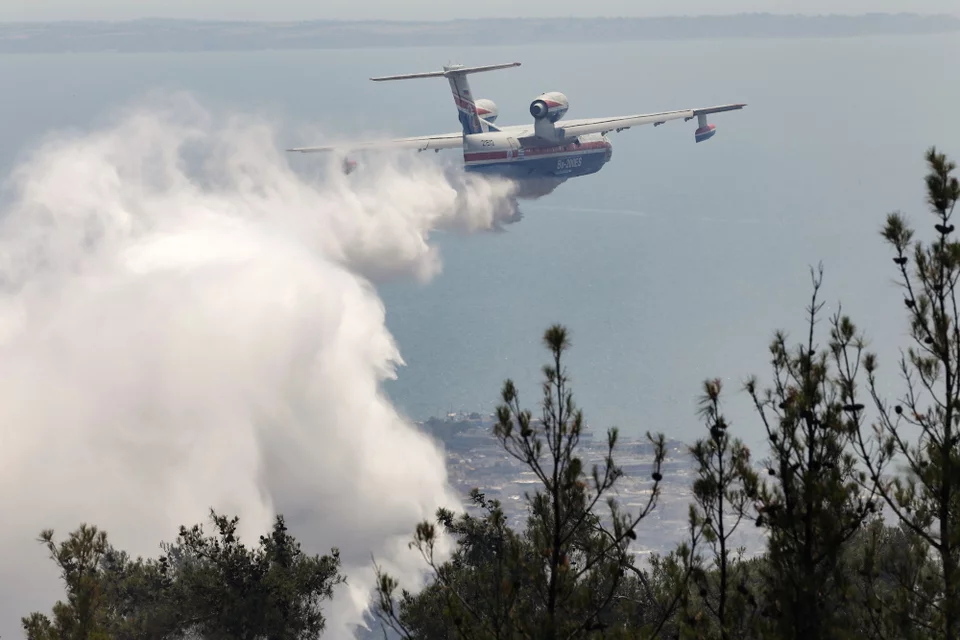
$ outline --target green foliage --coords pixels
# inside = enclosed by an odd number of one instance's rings
[[[526,605],[525,598],[531,588],[524,568],[532,559],[532,548],[507,526],[505,517],[498,501],[489,501],[478,491],[474,491],[472,497],[474,504],[482,509],[482,516],[478,517],[465,513],[456,518],[449,510],[439,509],[438,521],[448,535],[454,537],[458,544],[453,558],[441,565],[436,558],[437,533],[434,525],[425,522],[418,527],[413,544],[435,570],[436,580],[415,596],[404,590],[398,607],[394,605],[392,594],[397,587],[396,580],[379,573],[380,614],[390,627],[408,637],[441,638],[472,637],[481,630],[493,637],[507,637],[509,631],[525,614]]]
[[[822,305],[817,299],[822,280],[822,269],[813,275],[813,294],[807,311],[808,329],[805,342],[790,350],[784,332],[777,332],[771,345],[773,380],[771,387],[761,393],[755,378],[745,384],[764,426],[771,452],[766,479],[760,486],[756,502],[756,524],[768,533],[767,562],[763,574],[767,607],[763,612],[767,630],[782,638],[850,638],[849,619],[844,610],[849,594],[849,579],[839,563],[845,546],[876,508],[871,490],[864,486],[865,477],[851,451],[860,431],[863,406],[857,402],[855,386],[841,383],[841,378],[855,376],[863,343],[849,319],[837,313],[832,319],[830,349],[818,350],[815,340],[815,327]]]
[[[707,610],[714,621],[709,625],[694,616],[691,632],[694,637],[708,637],[716,635],[725,640],[732,637],[741,637],[749,625],[750,614],[755,607],[752,596],[745,595],[746,567],[741,559],[745,549],[737,549],[737,556],[732,556],[731,540],[757,495],[758,477],[750,464],[750,452],[741,441],[730,437],[729,425],[720,408],[721,379],[704,381],[704,393],[700,400],[700,414],[704,419],[710,437],[698,440],[690,450],[696,465],[696,478],[692,488],[695,501],[694,526],[702,529],[704,539],[713,554],[712,572],[708,573],[699,568],[694,574],[697,591],[696,606],[700,611]]]
[[[277,516],[270,536],[261,536],[259,548],[253,549],[244,548],[237,534],[238,517],[230,519],[211,512],[217,535],[204,537],[202,527],[181,528],[176,545],[166,546],[166,566],[173,567],[176,574],[175,588],[172,595],[181,613],[180,625],[209,639],[314,638],[323,631],[325,623],[320,604],[332,597],[334,587],[345,580],[338,572],[340,562],[338,550],[334,549],[329,557],[307,556],[293,537],[288,533],[282,516]]]
[[[595,464],[588,477],[578,450],[584,415],[575,405],[562,359],[571,342],[564,326],[552,326],[544,333],[544,343],[551,355],[551,363],[545,366],[540,420],[521,407],[517,390],[511,379],[505,382],[494,433],[505,451],[524,464],[540,482],[537,491],[526,495],[529,512],[526,530],[518,534],[508,528],[499,504],[474,492],[474,503],[483,509],[482,518],[465,514],[456,519],[446,510],[438,511],[438,521],[457,543],[453,557],[441,564],[436,557],[437,530],[431,522],[419,524],[412,546],[418,548],[433,572],[434,581],[415,597],[404,591],[395,603],[396,580],[380,573],[379,612],[384,622],[406,637],[505,638],[519,637],[558,638],[580,637],[625,632],[623,621],[632,615],[638,625],[649,621],[632,613],[641,598],[643,572],[634,567],[629,545],[637,538],[636,527],[653,509],[659,494],[664,446],[663,436],[648,436],[654,447],[653,487],[646,505],[638,514],[624,514],[610,494],[622,474],[613,457],[618,431],[612,428],[607,435],[607,450],[602,468]],[[597,509],[604,500],[609,510],[606,522]]]
[[[865,437],[857,444],[877,491],[910,535],[910,544],[934,554],[939,562],[935,578],[919,583],[909,580],[880,602],[908,613],[918,629],[926,629],[932,636],[952,640],[960,636],[960,436],[960,325],[956,289],[960,274],[960,242],[952,240],[954,228],[950,221],[960,194],[960,183],[952,174],[956,165],[932,147],[926,155],[929,172],[926,177],[927,201],[935,218],[936,239],[932,243],[913,242],[914,232],[900,212],[889,214],[882,235],[894,250],[900,285],[906,293],[904,301],[910,322],[912,345],[901,359],[899,368],[907,389],[891,410],[878,388],[876,358],[870,358],[866,365],[870,391],[879,415],[872,438]],[[894,460],[906,464],[906,473],[890,477],[884,473]],[[911,442],[910,431],[918,434],[917,442]],[[909,268],[911,249],[913,269]]]
[[[53,619],[36,612],[21,621],[29,640],[76,639],[158,639],[195,635],[209,639],[315,638],[323,631],[325,622],[321,609],[322,602],[332,597],[333,588],[345,580],[339,573],[339,554],[335,548],[330,556],[307,556],[288,532],[282,517],[277,517],[270,535],[261,537],[258,548],[246,548],[236,534],[238,519],[210,513],[217,535],[204,536],[201,527],[181,528],[176,544],[163,546],[164,553],[158,560],[133,559],[108,545],[106,534],[84,524],[59,546],[53,542],[53,531],[44,531],[41,537],[61,571],[67,591],[67,602],[58,602],[53,609]]]
[[[887,639],[920,640],[941,637],[929,623],[934,613],[928,605],[938,589],[935,579],[938,569],[924,542],[905,526],[890,527],[878,517],[872,519],[851,542],[845,552],[844,567],[855,586],[854,593],[844,612],[851,618],[851,625],[867,638],[878,640]],[[911,601],[903,595],[920,591],[927,596],[926,600]]]
[[[109,637],[106,632],[107,622],[105,614],[103,587],[100,577],[100,564],[108,549],[106,533],[84,523],[64,541],[58,544],[54,540],[54,530],[44,530],[38,539],[48,550],[52,559],[58,567],[67,592],[67,602],[59,601],[54,605],[51,619],[40,613],[34,613],[21,621],[28,640],[97,640]]]

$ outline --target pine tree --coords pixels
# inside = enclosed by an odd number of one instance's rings
[[[93,526],[81,524],[79,528],[71,533],[66,540],[58,544],[54,540],[54,530],[44,530],[38,540],[48,549],[51,558],[60,570],[67,594],[67,602],[57,602],[53,608],[53,620],[38,612],[22,619],[22,624],[28,640],[93,640],[107,637],[101,566],[101,561],[109,548],[106,534]]]
[[[849,575],[842,569],[841,556],[850,538],[855,535],[876,507],[871,490],[864,487],[866,479],[850,450],[860,431],[863,406],[856,401],[855,389],[837,383],[839,369],[845,366],[852,352],[858,362],[864,344],[849,319],[837,313],[832,319],[830,349],[817,351],[815,328],[823,304],[817,300],[824,270],[813,273],[813,293],[807,316],[807,340],[793,349],[788,348],[786,334],[778,331],[770,347],[774,377],[771,388],[760,393],[755,377],[745,385],[763,422],[772,454],[768,464],[768,481],[762,484],[758,493],[756,524],[768,532],[768,547],[764,571],[766,617],[772,621],[768,629],[784,640],[822,640],[851,637],[844,607],[850,596]]]
[[[652,489],[647,502],[637,515],[624,514],[610,494],[623,474],[613,458],[619,432],[609,429],[603,466],[595,466],[588,477],[580,453],[580,437],[584,426],[583,413],[575,404],[562,357],[570,345],[567,329],[556,324],[546,331],[543,339],[552,359],[544,369],[541,419],[536,421],[530,411],[521,408],[518,391],[511,379],[504,383],[494,434],[506,452],[524,464],[539,481],[537,491],[526,495],[529,513],[526,529],[519,535],[505,529],[497,504],[492,503],[482,521],[465,514],[458,519],[442,509],[437,516],[446,531],[456,536],[458,546],[451,560],[440,564],[435,556],[438,533],[432,522],[419,525],[413,543],[421,552],[434,573],[434,582],[417,596],[402,592],[399,606],[393,601],[398,582],[381,572],[379,579],[379,612],[385,623],[405,637],[423,637],[428,623],[414,612],[435,611],[453,623],[441,625],[456,637],[487,638],[535,637],[549,639],[630,633],[623,625],[622,601],[638,601],[636,581],[628,579],[627,572],[635,573],[629,546],[637,537],[637,526],[652,511],[660,494],[661,466],[665,454],[664,437],[647,435],[653,447]],[[485,558],[476,553],[492,543],[498,552]],[[602,514],[599,507],[605,501],[610,513]]]
[[[960,194],[960,183],[952,174],[956,165],[934,147],[927,150],[927,202],[935,218],[936,239],[932,243],[913,242],[914,231],[900,212],[889,213],[881,235],[894,249],[900,284],[903,289],[913,344],[898,364],[906,388],[900,400],[891,407],[879,389],[876,357],[865,361],[870,390],[879,415],[873,438],[862,437],[858,443],[859,451],[882,498],[906,529],[925,543],[938,559],[938,589],[907,586],[902,596],[908,600],[919,628],[928,627],[935,636],[951,640],[960,638],[960,441],[960,318],[956,289],[960,274],[960,242],[953,240],[954,227],[950,221]],[[890,477],[884,471],[898,459],[906,464],[907,475]],[[919,434],[914,444],[910,432]]]
[[[749,613],[754,609],[742,592],[746,581],[745,568],[741,561],[744,548],[732,549],[732,539],[757,494],[758,476],[750,466],[750,451],[740,440],[731,438],[727,419],[722,415],[720,401],[722,383],[720,379],[704,381],[704,393],[700,399],[700,415],[704,418],[709,437],[698,440],[690,450],[696,465],[696,478],[693,485],[693,494],[695,499],[694,526],[702,528],[704,539],[712,550],[713,566],[707,571],[698,571],[698,601],[712,616],[723,640],[742,636]]]

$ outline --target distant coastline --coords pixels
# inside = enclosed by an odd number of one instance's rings
[[[119,22],[40,22],[0,23],[0,54],[92,52],[195,52],[329,49],[422,46],[492,46],[526,44],[617,42],[717,38],[785,38],[939,34],[960,32],[960,17],[948,15],[886,14],[808,16],[763,14],[741,14],[725,16],[634,18],[475,19],[437,22],[353,21],[244,22],[149,19]]]

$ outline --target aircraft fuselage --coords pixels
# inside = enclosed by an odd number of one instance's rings
[[[465,171],[498,176],[518,181],[547,179],[560,180],[597,173],[612,158],[612,142],[603,134],[586,134],[560,142],[553,143],[540,140],[531,143],[526,130],[515,131],[501,130],[465,135],[463,147],[463,161]]]

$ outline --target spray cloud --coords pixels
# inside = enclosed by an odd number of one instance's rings
[[[443,455],[398,415],[379,388],[403,360],[384,322],[384,309],[371,282],[398,275],[430,280],[441,266],[427,234],[442,227],[471,231],[491,228],[511,203],[511,185],[463,178],[457,190],[435,165],[387,158],[349,178],[333,171],[319,182],[296,175],[266,122],[240,117],[218,118],[180,96],[161,105],[126,111],[114,126],[96,132],[52,137],[11,175],[0,219],[0,508],[0,637],[18,637],[20,616],[46,610],[62,593],[55,569],[35,539],[41,529],[53,527],[61,537],[84,521],[105,528],[114,544],[135,554],[156,555],[160,540],[172,540],[179,525],[205,522],[208,508],[241,516],[242,536],[252,544],[280,511],[309,550],[320,553],[338,545],[351,586],[327,606],[329,638],[346,638],[346,624],[357,619],[372,581],[371,552],[391,571],[410,576],[421,565],[405,545],[416,522],[457,501],[447,484]]]

